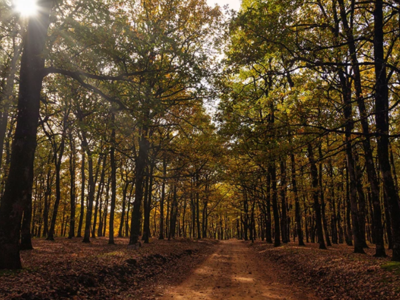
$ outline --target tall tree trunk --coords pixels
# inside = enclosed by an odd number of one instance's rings
[[[146,168],[145,174],[146,172],[144,188],[143,203],[143,218],[144,216],[143,223],[143,227],[142,240],[144,241],[146,237],[148,225],[147,212],[148,193],[149,191],[149,183],[148,168]]]
[[[185,220],[187,204],[187,197],[184,197],[183,211],[182,216],[182,221],[183,237],[186,238],[187,236],[187,225]]]
[[[346,198],[345,202],[346,218],[345,227],[346,243],[349,247],[353,245],[352,238],[351,216],[350,199],[350,188],[352,188],[350,183],[349,176],[349,172],[347,168],[346,169]]]
[[[86,243],[90,243],[90,233],[92,217],[93,206],[95,189],[95,185],[93,169],[93,161],[92,152],[89,147],[86,136],[86,132],[82,131],[83,144],[83,148],[86,152],[88,157],[88,184],[89,188],[88,199],[88,204],[86,214],[85,226],[83,242]]]
[[[173,196],[171,208],[171,214],[170,229],[168,239],[169,241],[171,238],[175,238],[175,233],[177,217],[178,204],[177,203],[177,188],[176,183],[174,183],[173,190]]]
[[[321,249],[326,249],[323,233],[322,225],[321,210],[319,200],[319,196],[318,189],[319,191],[318,177],[318,173],[315,161],[313,150],[311,143],[309,143],[308,146],[308,157],[311,169],[311,174],[313,191],[312,191],[314,203],[314,207],[316,220],[316,225],[319,245],[320,250]]]
[[[197,238],[200,239],[201,239],[201,234],[200,215],[200,190],[199,192],[200,186],[199,174],[197,171],[196,176],[196,211],[197,229]]]
[[[243,187],[243,198],[244,196],[243,207],[244,216],[243,220],[244,234],[244,239],[246,242],[249,238],[248,232],[249,226],[249,217],[248,212],[249,214],[248,207],[248,197],[246,188]]]
[[[308,227],[309,220],[308,213],[306,213],[310,210],[308,209],[307,208],[306,204],[307,202],[306,197],[303,193],[303,205],[305,208],[305,228],[306,238],[306,242],[309,243],[309,235],[310,237],[309,230],[309,225]]]
[[[21,238],[20,249],[23,250],[31,250],[33,249],[31,237],[31,230],[32,210],[32,200],[26,207],[24,211],[22,227],[21,232]]]
[[[21,62],[19,92],[17,123],[12,147],[11,162],[6,184],[4,194],[1,200],[0,211],[0,269],[18,269],[22,268],[19,250],[19,241],[22,215],[32,196],[33,171],[33,167],[36,145],[37,122],[39,118],[40,96],[44,71],[44,58],[43,53],[49,25],[49,15],[54,1],[49,0],[43,0],[37,3],[39,7],[36,16],[29,19],[27,30],[24,41],[24,49]]]
[[[147,197],[145,214],[144,231],[144,237],[143,239],[145,243],[149,243],[149,239],[151,234],[150,231],[150,223],[151,203],[152,198],[153,180],[153,174],[154,162],[150,164],[150,168],[148,176],[149,178],[149,182],[147,190]]]
[[[377,212],[374,217],[374,226],[375,230],[374,234],[377,238],[376,243],[376,251],[375,256],[380,257],[386,256],[384,248],[383,237],[383,232],[381,216],[381,212],[379,194],[379,184],[374,164],[371,144],[370,139],[370,133],[368,121],[368,113],[366,109],[362,90],[361,75],[358,58],[357,57],[357,50],[355,40],[353,34],[353,30],[350,26],[347,20],[346,11],[343,0],[339,0],[340,8],[340,12],[344,28],[347,38],[351,61],[354,73],[354,81],[356,96],[356,100],[359,108],[361,125],[364,136],[362,138],[363,147],[365,155],[365,163],[367,171],[368,179],[370,185],[373,201],[374,210]],[[361,222],[359,226],[361,242],[366,246],[365,237],[365,217],[361,207],[360,206],[359,217]],[[361,194],[360,203],[361,206],[365,206],[365,200]]]
[[[98,236],[103,237],[105,236],[105,230],[107,222],[107,213],[108,207],[109,193],[109,189],[111,181],[111,177],[110,175],[107,181],[106,187],[105,200],[103,200],[104,206],[104,211],[102,217],[101,217],[98,229]],[[101,214],[101,210],[100,208],[100,212]]]
[[[322,142],[320,142],[318,147],[319,157],[320,162],[319,165],[319,170],[318,174],[319,178],[318,179],[320,191],[321,207],[321,212],[323,225],[324,233],[327,245],[328,246],[332,246],[329,235],[328,228],[327,220],[325,211],[326,211],[324,188],[322,187],[324,186],[323,181],[323,166],[322,161],[323,157],[322,152]]]
[[[106,153],[103,158],[101,175],[96,197],[96,203],[94,216],[92,232],[92,238],[95,238],[96,236],[96,232],[97,216],[101,199],[101,197],[104,187],[105,174],[107,157],[107,153]],[[100,218],[101,212],[100,210],[99,215],[99,220]],[[98,167],[98,171],[99,169],[101,167]],[[101,210],[101,206],[100,209]]]
[[[196,210],[195,199],[193,189],[193,184],[194,180],[195,180],[193,176],[191,178],[191,188],[190,197],[191,203],[192,221],[191,219],[192,230],[191,230],[193,238],[195,238],[196,237],[195,232],[195,228],[196,228],[195,224],[196,220]],[[168,209],[167,212],[169,211]]]
[[[126,216],[125,227],[125,236],[129,236],[129,216],[131,209],[131,202],[133,191],[134,185],[132,181],[131,188],[129,194],[128,200],[128,204]]]
[[[71,129],[69,132],[70,152],[70,223],[69,234],[68,238],[70,239],[74,237],[75,235],[75,218],[76,202],[75,204],[76,198],[75,176],[76,163],[75,148],[73,137]]]
[[[266,186],[267,184],[266,207],[266,242],[272,244],[272,228],[271,209],[271,178],[269,172],[267,172],[267,181]]]
[[[104,189],[108,183],[109,182],[105,183],[103,179],[103,182],[102,187],[100,192],[99,207],[99,224],[97,230],[97,235],[98,237],[102,237],[103,236],[102,231],[104,221],[103,218],[103,213],[102,215],[104,201],[103,199],[103,195]]]
[[[254,213],[255,207],[255,203],[257,202],[253,201],[251,211],[251,230],[250,228],[251,236],[251,240],[253,244],[254,242],[254,241],[257,237],[256,238],[255,221]]]
[[[384,22],[383,11],[383,0],[376,0],[374,10],[374,49],[375,71],[376,82],[375,87],[375,117],[377,133],[378,151],[378,156],[380,171],[387,200],[390,212],[393,244],[393,252],[392,261],[400,261],[400,201],[399,196],[396,190],[392,175],[389,159],[389,110],[389,97],[386,70],[386,64],[384,56],[384,37],[383,26]]]
[[[39,204],[38,213],[38,225],[37,229],[36,234],[37,237],[41,237],[41,233],[43,222],[43,217],[44,201],[42,201],[44,197],[43,197],[46,190],[45,189],[45,180],[44,176],[41,176],[40,188],[39,197],[39,201],[38,206]]]
[[[202,222],[202,234],[203,238],[206,238],[207,236],[207,229],[208,223],[207,225],[208,213],[208,196],[209,198],[208,189],[208,176],[206,176],[205,191],[204,190],[205,195],[205,199],[203,203]]]
[[[161,192],[160,209],[160,234],[159,239],[164,239],[164,208],[165,194],[166,174],[166,170],[167,166],[166,161],[166,157],[164,153],[163,158],[163,171],[162,188]]]
[[[303,239],[303,234],[301,220],[300,204],[298,195],[296,177],[295,161],[295,157],[294,154],[291,154],[291,163],[292,187],[294,195],[295,203],[295,217],[297,230],[298,242],[299,246],[305,246]]]
[[[149,148],[149,142],[147,136],[148,131],[147,126],[144,126],[139,142],[139,153],[136,159],[136,168],[135,187],[136,185],[135,194],[135,200],[133,208],[131,226],[131,232],[129,244],[133,245],[138,243],[140,233],[141,215],[141,207],[143,200],[143,183],[145,175],[145,169],[147,164],[147,160]]]
[[[330,192],[329,194],[332,213],[331,220],[331,225],[332,243],[334,244],[338,244],[337,225],[337,219],[335,195],[335,186],[333,178],[333,168],[332,161],[333,160],[329,159],[328,164],[329,170],[330,188]],[[328,140],[327,143],[329,142]]]
[[[65,143],[65,127],[64,130],[63,135],[62,137],[59,148],[59,152],[57,156],[58,149],[54,146],[54,157],[56,173],[55,172],[56,180],[56,198],[53,210],[53,215],[51,221],[50,229],[48,233],[47,240],[54,240],[55,225],[56,225],[58,210],[59,205],[61,198],[61,165],[64,151]]]
[[[391,167],[392,165],[392,170],[394,182],[394,184],[396,188],[397,194],[399,191],[399,187],[397,175],[396,169],[396,165],[394,161],[394,159],[392,143],[389,143],[390,161]]]
[[[32,199],[33,204],[31,226],[31,232],[32,236],[36,236],[36,231],[37,227],[36,224],[37,218],[37,214],[38,206],[40,205],[41,201],[41,195],[39,197],[39,190],[40,178],[42,174],[40,174],[39,178],[36,178],[35,183],[35,196],[33,197],[34,201],[34,203]]]
[[[358,212],[358,218],[360,234],[361,241],[363,245],[364,248],[368,248],[367,244],[366,243],[365,220],[365,216],[366,204],[365,195],[362,183],[362,171],[358,162],[358,154],[356,150],[354,153],[355,161],[355,165],[356,183],[358,195],[358,205],[359,203]]]
[[[289,239],[288,238],[287,215],[286,191],[286,163],[284,159],[283,158],[280,162],[280,170],[281,174],[280,185],[280,190],[282,207],[281,220],[282,241],[284,243],[288,243]]]
[[[274,247],[277,247],[281,245],[280,238],[279,215],[277,199],[277,188],[276,167],[276,163],[274,158],[270,158],[268,168],[268,172],[270,175],[271,180],[272,200],[274,220]],[[268,125],[273,133],[275,131],[274,127],[275,119],[275,110],[273,100],[269,105],[270,110],[270,114],[268,118]],[[268,93],[269,89],[268,87],[272,84],[264,79],[266,87],[266,96],[268,99]]]
[[[80,215],[78,229],[77,237],[82,237],[82,230],[84,214],[84,210],[85,190],[85,152],[86,151],[82,150],[81,161],[81,196],[80,211]]]
[[[391,143],[389,143],[390,159],[392,170],[394,181],[397,193],[398,191],[399,193],[398,178],[396,170],[396,167],[394,159],[393,148]]]
[[[272,201],[274,220],[274,246],[276,247],[280,246],[281,242],[280,241],[280,231],[279,216],[277,200],[277,192],[276,175],[276,171],[275,162],[270,160],[270,164],[268,168],[268,173],[270,174],[271,178]]]
[[[126,204],[127,191],[129,186],[129,182],[127,177],[126,180],[125,185],[123,191],[122,203],[121,220],[118,233],[118,237],[123,237],[123,229],[125,216]],[[128,219],[128,216],[127,217]]]
[[[337,218],[339,234],[339,242],[341,245],[344,241],[344,231],[342,225],[342,213],[341,215],[342,207],[342,202],[343,204],[343,214],[344,212],[344,208],[346,201],[343,200],[347,197],[345,197],[344,182],[345,182],[344,173],[344,169],[340,167],[341,183],[339,186],[339,189],[338,194],[339,192],[338,211]]]
[[[391,219],[388,201],[387,197],[385,195],[383,196],[384,200],[385,214],[386,228],[387,240],[388,245],[388,249],[393,249],[393,243],[392,230]]]
[[[41,236],[46,237],[47,237],[48,231],[48,218],[51,196],[51,192],[52,180],[51,171],[49,167],[48,169],[46,181],[46,188],[44,201],[43,220],[44,226],[43,235]],[[50,156],[49,159],[50,161]]]
[[[351,211],[352,226],[352,230],[354,238],[354,253],[364,253],[364,246],[363,241],[361,235],[358,217],[357,190],[357,186],[356,167],[353,155],[352,139],[351,134],[354,127],[354,123],[352,115],[352,110],[351,91],[348,80],[345,77],[343,70],[339,69],[339,75],[343,93],[344,106],[343,108],[344,116],[346,120],[345,129],[346,154],[347,170],[350,180],[349,179],[350,184],[349,193],[350,199],[349,199]]]
[[[358,216],[357,195],[356,177],[355,173],[354,162],[352,155],[352,149],[350,139],[350,137],[347,137],[348,146],[346,146],[347,160],[348,167],[347,167],[350,177],[350,209],[351,213],[352,229],[354,241],[354,253],[364,253],[364,245],[362,237],[361,239],[361,234]]]
[[[111,174],[111,194],[112,192],[111,199],[110,211],[109,232],[109,239],[108,244],[115,244],[114,239],[114,218],[115,214],[116,196],[116,173],[115,150],[116,134],[114,120],[115,122],[115,116],[113,112],[112,117],[112,125],[111,142],[110,140],[111,146],[110,154]]]
[[[167,238],[169,235],[169,228],[170,210],[170,204],[171,192],[170,192],[167,197],[167,208],[166,223],[165,227],[166,233]],[[194,220],[193,218],[192,221],[191,225],[193,225]],[[193,233],[193,237],[195,237],[194,234],[194,230]],[[192,229],[190,232],[192,233]],[[193,194],[192,192],[191,195]],[[193,215],[194,217],[194,214]],[[193,229],[193,226],[192,227]]]

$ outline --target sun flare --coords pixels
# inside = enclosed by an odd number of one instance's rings
[[[14,1],[15,5],[15,10],[21,14],[21,16],[25,16],[26,17],[31,16],[36,14],[38,10],[37,1],[38,0],[16,0]]]

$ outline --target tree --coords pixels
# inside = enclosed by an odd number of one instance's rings
[[[4,194],[1,200],[0,213],[0,269],[8,268],[11,269],[21,269],[21,264],[19,254],[19,240],[21,219],[24,209],[28,205],[32,195],[33,167],[34,156],[36,145],[36,135],[39,116],[40,96],[44,71],[44,59],[42,55],[45,45],[46,38],[49,25],[49,17],[54,1],[48,0],[38,2],[39,11],[37,17],[30,19],[28,24],[21,61],[17,124],[13,143],[10,170],[5,188]]]

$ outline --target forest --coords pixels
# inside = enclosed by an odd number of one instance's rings
[[[293,255],[306,255],[303,249],[312,249],[316,257],[340,254],[340,259],[352,257],[379,282],[383,263],[393,287],[400,282],[400,143],[400,1],[314,0],[243,0],[239,12],[198,0],[0,0],[0,280],[13,285],[25,268],[32,272],[40,265],[37,253],[46,249],[86,249],[95,265],[97,255],[106,256],[117,248],[131,268],[142,264],[132,260],[132,253],[149,251],[140,268],[171,263],[173,259],[162,251],[178,253],[189,269],[190,259],[203,263],[213,250],[264,253],[272,260],[279,260],[288,251]],[[387,294],[337,298],[325,291],[320,298],[294,296],[289,299],[400,299],[398,287]],[[19,298],[0,283],[0,294],[9,299],[58,299],[61,292],[46,296]],[[111,299],[111,294],[94,296],[75,299]],[[65,295],[79,295],[76,290],[68,290]],[[82,286],[91,286],[85,278]]]

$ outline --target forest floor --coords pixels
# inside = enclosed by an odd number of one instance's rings
[[[352,253],[352,248],[344,245],[335,245],[327,250],[319,250],[317,244],[309,244],[305,247],[298,247],[294,242],[276,248],[263,242],[253,243],[235,240],[217,242],[212,240],[191,241],[186,239],[167,241],[154,240],[136,250],[128,247],[128,239],[116,239],[116,245],[108,245],[105,238],[92,239],[91,244],[82,244],[80,237],[71,240],[59,238],[52,242],[41,239],[33,239],[34,250],[21,252],[24,269],[18,272],[0,271],[0,299],[116,299],[147,299],[152,300],[185,299],[214,300],[227,299],[304,300],[331,299],[396,300],[400,299],[400,263],[391,263],[389,258],[373,258],[373,249],[366,249],[367,255]]]
[[[300,247],[295,243],[289,243],[276,248],[263,242],[256,242],[253,244],[249,244],[262,260],[269,263],[273,262],[281,277],[286,279],[290,278],[292,282],[299,283],[314,290],[319,299],[384,300],[400,300],[400,263],[390,261],[391,250],[386,252],[390,257],[382,258],[377,258],[373,257],[374,252],[373,244],[370,249],[365,249],[366,254],[357,254],[353,253],[353,248],[345,245],[334,245],[327,250],[322,250],[318,249],[318,244],[308,244],[304,247]]]
[[[160,241],[156,239],[136,250],[128,247],[128,238],[115,238],[116,245],[108,245],[108,240],[104,238],[91,239],[91,244],[83,244],[81,237],[70,240],[63,238],[57,238],[54,242],[41,239],[33,239],[34,250],[20,252],[24,269],[20,271],[0,271],[0,299],[5,300],[30,299],[34,300],[55,299],[153,299],[158,296],[153,288],[156,282],[168,281],[172,275],[177,276],[181,273],[186,274],[213,253],[216,242],[212,240],[192,241],[185,239],[179,239],[171,241]],[[178,282],[174,277],[173,281]]]

